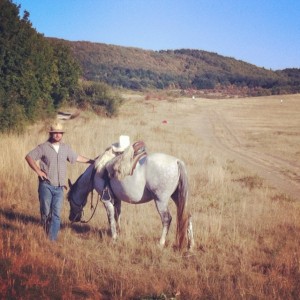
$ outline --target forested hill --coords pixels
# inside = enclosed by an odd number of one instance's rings
[[[76,59],[82,67],[83,77],[88,80],[105,82],[114,87],[121,87],[138,90],[148,88],[178,88],[184,90],[192,89],[197,90],[209,90],[220,91],[224,94],[233,92],[237,94],[254,95],[265,95],[270,94],[293,93],[299,92],[300,88],[300,69],[288,69],[281,71],[275,71],[269,70],[232,58],[205,51],[188,49],[157,51],[144,50],[138,48],[110,45],[99,43],[62,41],[70,47]]]

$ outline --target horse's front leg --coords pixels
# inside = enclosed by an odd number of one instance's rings
[[[117,232],[115,216],[115,208],[111,200],[102,200],[103,203],[105,207],[107,214],[108,220],[110,227],[112,237],[115,241],[117,238]]]
[[[165,245],[166,237],[168,233],[169,229],[172,219],[172,217],[168,209],[167,205],[167,201],[163,201],[157,200],[155,201],[158,212],[160,215],[162,223],[163,229],[162,228],[162,233],[159,244],[163,247]]]
[[[114,200],[115,216],[115,220],[117,224],[117,229],[120,234],[121,225],[120,224],[121,208],[121,200],[115,199]]]
[[[95,174],[94,183],[94,187],[101,197],[101,200],[106,210],[111,232],[112,238],[115,240],[117,237],[116,221],[115,216],[114,200],[110,191],[107,187],[107,183],[108,179],[106,179],[102,178],[103,174],[101,176],[100,172]]]

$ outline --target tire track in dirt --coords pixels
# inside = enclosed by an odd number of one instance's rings
[[[294,199],[299,201],[300,189],[300,167],[299,165],[285,159],[277,157],[273,155],[269,155],[250,149],[242,144],[234,128],[231,128],[224,118],[215,110],[211,108],[195,115],[195,113],[189,115],[190,119],[188,123],[193,131],[202,138],[205,144],[221,152],[232,160],[236,160],[243,166],[256,173],[266,181],[271,186],[275,188],[280,192],[288,195]],[[216,128],[222,127],[222,136],[216,132]]]
[[[239,150],[245,154],[243,155],[247,155],[261,162],[268,167],[283,173],[287,176],[292,180],[299,181],[300,177],[296,175],[300,172],[300,165],[296,164],[295,162],[291,162],[285,159],[278,157],[274,155],[262,153],[252,149],[250,149],[246,146],[243,146],[238,138],[236,133],[233,133],[233,129],[229,127],[227,123],[221,115],[215,111],[211,111],[212,115],[211,121],[215,124],[217,123],[222,125],[223,129],[227,130],[227,138],[223,139],[223,144],[227,146],[227,148],[234,149],[234,147],[239,147]]]

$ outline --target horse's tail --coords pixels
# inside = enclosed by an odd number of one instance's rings
[[[186,211],[186,207],[188,198],[188,177],[185,165],[182,161],[178,160],[179,176],[179,180],[177,188],[175,192],[172,196],[174,196],[174,200],[177,206],[177,222],[176,239],[177,245],[181,250],[186,240],[187,232],[189,217]]]

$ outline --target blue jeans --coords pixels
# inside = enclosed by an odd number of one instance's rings
[[[50,240],[57,240],[58,233],[60,229],[60,225],[61,219],[60,221],[61,212],[63,201],[63,187],[56,187],[51,185],[46,181],[40,181],[38,191],[40,204],[41,220],[43,226]]]

